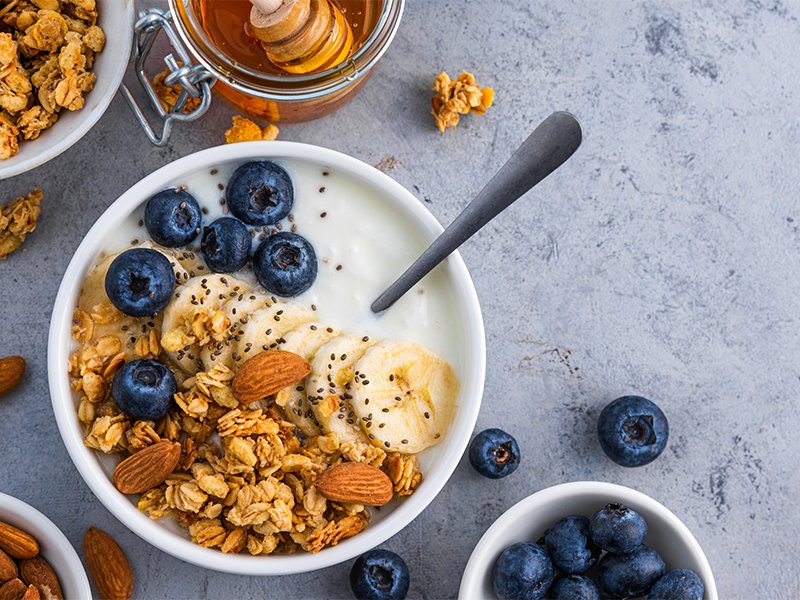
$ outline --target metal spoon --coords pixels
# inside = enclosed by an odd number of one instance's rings
[[[582,141],[582,130],[577,118],[567,112],[555,112],[545,119],[531,134],[474,199],[452,223],[404,273],[372,303],[371,308],[374,313],[382,312],[394,303],[438,264],[487,223],[561,165],[576,151]]]

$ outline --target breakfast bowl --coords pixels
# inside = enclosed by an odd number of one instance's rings
[[[97,54],[91,71],[97,77],[93,89],[85,93],[83,107],[73,111],[62,107],[58,114],[58,120],[35,139],[25,140],[19,134],[19,150],[15,156],[0,161],[0,180],[20,174],[43,164],[65,151],[83,137],[102,116],[113,98],[121,82],[127,66],[132,47],[134,15],[134,0],[96,0],[97,12],[97,23],[106,35],[103,50]]]
[[[690,569],[698,575],[704,584],[704,600],[719,600],[715,583],[709,563],[696,539],[678,517],[658,502],[642,493],[623,486],[601,482],[572,482],[551,487],[531,495],[514,505],[496,520],[479,541],[468,560],[460,586],[459,599],[497,599],[492,582],[492,573],[496,560],[505,549],[518,542],[537,542],[552,525],[568,515],[582,515],[589,518],[610,503],[620,503],[639,513],[647,522],[647,533],[643,543],[657,552],[664,560],[667,572],[674,569]]]
[[[20,500],[6,494],[0,493],[0,522],[21,530],[34,538],[39,546],[39,555],[50,565],[58,580],[64,598],[84,599],[91,600],[92,596],[89,582],[80,559],[71,544],[58,527],[39,511]]]
[[[327,149],[290,142],[247,142],[201,151],[165,166],[133,186],[108,208],[87,234],[67,267],[54,307],[49,337],[48,368],[52,403],[62,439],[80,474],[101,502],[126,526],[156,547],[183,560],[210,569],[247,575],[274,575],[312,571],[348,560],[387,540],[411,522],[433,500],[454,471],[468,443],[480,408],[485,372],[485,344],[482,320],[475,290],[462,259],[455,252],[393,306],[378,316],[369,311],[370,303],[441,233],[442,227],[420,201],[383,173],[353,158]],[[416,454],[422,478],[413,493],[370,511],[369,524],[359,533],[313,553],[291,553],[250,556],[246,551],[225,553],[192,543],[186,526],[169,517],[154,521],[137,508],[139,494],[123,495],[115,486],[111,476],[120,458],[86,446],[86,431],[75,409],[82,404],[67,369],[77,346],[70,332],[84,281],[98,262],[146,239],[147,233],[141,224],[145,204],[158,191],[183,187],[203,205],[204,225],[229,211],[222,192],[233,170],[257,159],[284,166],[294,182],[296,201],[283,226],[307,237],[316,250],[320,270],[312,287],[291,300],[312,308],[320,320],[371,339],[406,338],[427,347],[449,363],[460,382],[449,427],[436,436],[438,443]],[[251,237],[269,239],[266,231],[251,230]]]

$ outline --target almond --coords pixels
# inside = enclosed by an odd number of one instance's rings
[[[37,587],[33,585],[29,585],[27,589],[21,599],[22,600],[41,600],[41,595]]]
[[[318,491],[328,499],[338,502],[361,504],[372,506],[381,506],[389,502],[393,495],[393,485],[391,480],[383,471],[369,464],[354,462],[345,462],[326,468],[317,478],[314,484]]]
[[[126,600],[131,597],[133,589],[133,575],[128,559],[120,547],[107,533],[91,526],[86,532],[83,543],[83,549],[89,571],[101,598],[105,600]]]
[[[2,550],[0,550],[0,585],[10,580],[17,578],[18,574],[18,569],[16,564],[12,558]]]
[[[19,579],[14,578],[8,581],[1,586],[0,587],[0,600],[20,600],[24,595],[26,591],[26,585]]]
[[[38,554],[39,548],[38,544],[34,538],[25,532],[17,528],[0,521],[0,549],[16,559],[23,559],[32,558]]]
[[[47,600],[55,599],[60,600],[64,598],[58,581],[56,576],[49,564],[40,555],[36,557],[20,561],[19,565],[20,571],[20,577],[24,583],[35,586],[42,597]],[[30,587],[26,593],[30,593]]]
[[[159,485],[170,475],[175,468],[181,455],[181,444],[174,442],[162,441],[137,452],[118,464],[113,474],[113,480],[117,489],[124,494],[142,493]]]
[[[11,356],[0,359],[0,397],[16,388],[24,376],[25,372],[25,360],[19,356]]]
[[[260,353],[247,360],[237,372],[232,384],[232,390],[235,397],[242,403],[248,403],[260,400],[302,380],[311,372],[310,364],[299,355],[289,352],[278,350],[269,350]]]

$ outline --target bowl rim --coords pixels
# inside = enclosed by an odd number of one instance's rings
[[[589,481],[579,481],[555,485],[539,491],[524,498],[505,511],[485,532],[473,550],[464,570],[458,596],[462,600],[480,597],[481,579],[486,570],[480,567],[487,562],[487,555],[491,552],[494,540],[498,533],[506,528],[507,524],[518,520],[530,510],[532,505],[548,504],[589,492],[609,496],[623,495],[645,505],[679,534],[701,565],[699,575],[705,587],[704,600],[719,600],[714,578],[710,565],[701,547],[687,526],[671,511],[652,497],[628,487],[607,482]]]
[[[449,271],[464,320],[465,339],[470,342],[464,361],[466,365],[462,383],[464,403],[446,438],[444,451],[438,461],[436,477],[427,476],[420,487],[393,510],[393,519],[383,519],[356,536],[316,554],[307,553],[266,557],[224,554],[198,546],[151,520],[113,487],[113,483],[101,468],[93,451],[85,447],[66,370],[71,342],[67,325],[72,318],[80,286],[88,263],[98,255],[107,241],[107,232],[116,230],[132,211],[157,191],[190,174],[225,163],[256,158],[291,159],[323,165],[375,185],[420,223],[432,239],[444,230],[421,201],[387,175],[360,160],[327,148],[294,142],[271,141],[241,143],[202,150],[167,164],[136,183],[111,204],[90,229],[75,252],[64,274],[54,305],[48,339],[48,374],[52,405],[62,439],[79,473],[101,503],[134,533],[161,550],[189,563],[215,570],[244,575],[279,575],[313,571],[351,559],[391,538],[423,511],[448,481],[463,456],[477,420],[483,392],[486,358],[484,327],[476,292],[462,257],[456,251],[440,265]]]
[[[40,555],[58,552],[66,562],[70,572],[73,576],[81,598],[92,599],[91,587],[83,565],[75,549],[63,533],[48,517],[32,506],[13,496],[0,492],[0,509],[6,508],[17,517],[19,521],[23,521],[27,524],[24,528],[21,524],[9,522],[16,519],[1,518],[4,522],[24,530],[35,538],[40,547]],[[59,582],[63,588],[63,575],[60,575]],[[35,529],[35,534],[28,531],[29,527]]]

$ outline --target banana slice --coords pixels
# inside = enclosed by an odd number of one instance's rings
[[[321,430],[312,409],[305,390],[310,377],[306,377],[303,381],[282,390],[276,396],[275,402],[284,409],[288,420],[295,424],[309,437],[320,434]],[[298,354],[308,361],[312,361],[319,348],[342,333],[338,328],[310,323],[306,323],[284,335],[283,342],[279,344],[278,349]]]
[[[164,309],[163,314],[161,345],[171,358],[186,372],[191,375],[196,373],[201,366],[200,353],[202,347],[208,344],[223,341],[231,324],[221,309],[226,302],[252,291],[247,283],[225,274],[214,274],[206,276],[196,276],[177,288],[169,305]]]
[[[311,363],[311,372],[306,379],[306,393],[317,421],[324,433],[335,433],[341,444],[349,441],[368,442],[371,441],[358,425],[358,420],[350,404],[352,383],[355,373],[353,366],[364,354],[368,349],[379,341],[359,334],[349,334],[335,338],[318,349]]]
[[[405,340],[387,340],[370,348],[354,366],[355,372],[351,388],[353,412],[360,418],[361,427],[369,434],[374,443],[385,450],[406,453],[416,453],[439,442],[445,435],[455,413],[455,403],[460,385],[453,369],[448,363],[418,344]]]
[[[270,297],[272,304],[254,312],[249,318],[248,322],[242,325],[237,334],[239,339],[234,341],[233,348],[234,369],[236,369],[248,359],[263,351],[276,348],[283,335],[305,323],[315,320],[315,314],[299,305]]]

